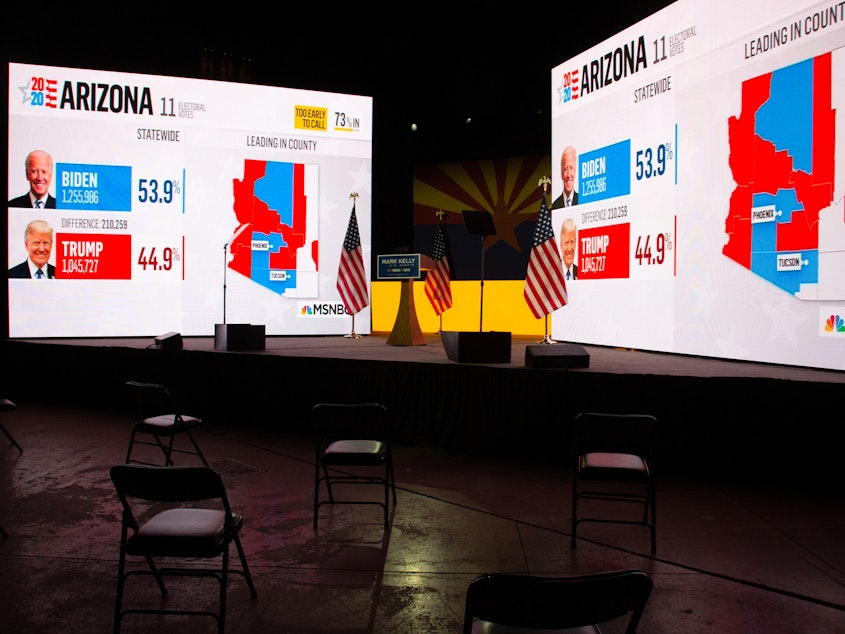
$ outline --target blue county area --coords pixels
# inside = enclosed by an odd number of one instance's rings
[[[758,253],[772,253],[776,251],[777,222],[757,222],[752,225],[751,249],[752,257],[752,269],[756,271],[753,267],[754,260],[753,256]],[[772,204],[771,202],[759,203],[756,201],[763,196],[755,195],[753,206],[756,207],[768,204]],[[771,195],[766,195],[765,198],[772,199]]]
[[[798,201],[795,189],[791,188],[787,189],[779,189],[773,201],[779,213],[777,217],[777,222],[783,224],[792,222],[792,216],[793,212],[804,210],[804,206]],[[771,200],[772,198],[769,194],[764,195]],[[757,201],[757,195],[755,195],[754,200]]]
[[[780,214],[775,222],[760,222],[752,224],[751,271],[786,291],[794,294],[800,292],[800,284],[818,283],[818,250],[802,250],[798,252],[804,264],[796,271],[777,271],[777,257],[784,254],[777,251],[777,231],[778,225],[789,221],[794,210],[801,208],[793,189],[780,189],[776,195],[765,193],[753,194],[752,207],[760,207],[774,204]]]
[[[293,192],[293,163],[273,162],[268,160],[264,177],[257,180],[254,185],[254,195],[268,205],[269,209],[277,211],[280,218],[280,224],[292,226],[293,218],[292,200]]]
[[[775,251],[767,252],[752,252],[751,267],[753,272],[788,292],[795,294],[799,292],[801,284],[818,283],[818,252],[814,250],[802,250],[794,253],[798,253],[804,262],[799,270],[789,271],[777,271],[777,259],[780,254]]]
[[[800,170],[808,173],[812,173],[813,101],[813,60],[806,60],[773,72],[770,89],[770,98],[759,110],[756,117],[755,132],[761,138],[771,141],[778,151],[786,150],[792,158],[794,170]]]
[[[268,250],[252,248],[251,253],[251,280],[280,295],[286,294],[287,289],[296,289],[296,271],[288,269],[283,270],[270,268],[270,257],[272,253],[276,253],[284,244],[280,233],[270,233],[252,232],[252,242],[268,241]]]

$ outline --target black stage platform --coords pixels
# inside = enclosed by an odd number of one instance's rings
[[[397,346],[387,344],[388,333],[375,333],[358,338],[340,336],[267,337],[265,350],[240,352],[215,349],[214,337],[184,337],[182,349],[156,349],[154,338],[5,340],[0,342],[6,374],[3,397],[63,402],[95,408],[126,408],[123,381],[130,379],[169,383],[190,409],[207,419],[308,432],[308,413],[313,403],[326,401],[375,400],[385,403],[393,414],[397,441],[461,452],[530,455],[553,460],[566,456],[568,423],[577,411],[594,410],[653,413],[661,422],[661,468],[693,475],[696,471],[722,472],[728,477],[770,478],[776,470],[838,479],[840,416],[835,415],[845,395],[845,372],[731,361],[583,345],[589,357],[588,367],[526,367],[526,347],[540,344],[536,337],[513,337],[510,363],[466,364],[450,360],[438,335],[427,335],[425,345]]]

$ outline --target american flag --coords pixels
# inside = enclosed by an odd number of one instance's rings
[[[360,311],[369,304],[367,280],[363,259],[355,206],[354,203],[344,240],[339,266],[337,280],[337,289],[346,308],[353,315]]]
[[[436,266],[427,272],[424,291],[434,309],[436,315],[440,315],[452,306],[452,300],[450,278],[451,278],[449,262],[446,256],[446,247],[445,224],[441,221],[437,227],[431,256]]]
[[[535,228],[533,246],[530,256],[524,290],[524,296],[534,316],[538,319],[565,305],[568,299],[561,257],[555,238],[551,223],[551,217],[544,192]]]

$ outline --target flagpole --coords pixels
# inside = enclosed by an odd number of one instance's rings
[[[544,325],[544,338],[538,343],[547,344],[555,344],[556,342],[549,334],[549,316],[548,312],[545,316]],[[538,185],[542,188],[544,197],[547,193],[548,187],[551,181],[549,177],[545,176],[540,178]]]
[[[445,220],[448,216],[447,212],[443,211],[444,210],[438,208],[435,214],[438,219],[441,229]],[[444,311],[440,310],[442,311],[438,315],[439,321],[439,325],[438,334],[442,335],[443,329],[442,325],[443,319],[442,315]]]
[[[545,317],[545,334],[543,340],[537,343],[548,344],[553,344],[558,343],[550,337],[548,330],[549,318],[548,313]]]
[[[356,333],[355,328],[355,316],[353,313],[352,318],[352,327],[351,332],[343,336],[346,338],[361,338],[360,334]]]

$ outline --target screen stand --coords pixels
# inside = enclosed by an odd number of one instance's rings
[[[228,264],[227,251],[228,243],[225,243],[223,247],[224,258],[223,277],[222,299],[223,301],[222,305],[223,307],[223,319],[222,323],[226,325],[226,287],[227,289],[226,279]]]
[[[448,358],[459,363],[511,363],[511,332],[483,332],[483,305],[485,268],[484,261],[484,244],[487,236],[497,234],[491,213],[483,211],[466,210],[461,213],[468,234],[481,236],[481,269],[480,274],[481,286],[479,332],[441,332],[442,341]]]
[[[485,262],[484,243],[488,235],[496,235],[496,230],[491,213],[482,211],[464,210],[462,215],[466,230],[469,235],[476,235],[480,236],[481,265],[480,274],[480,309],[479,332],[483,331],[483,302],[484,292]]]
[[[252,351],[265,350],[265,326],[248,324],[226,324],[226,276],[228,265],[227,251],[228,243],[223,245],[224,260],[223,283],[223,322],[215,325],[215,350],[230,351]]]

